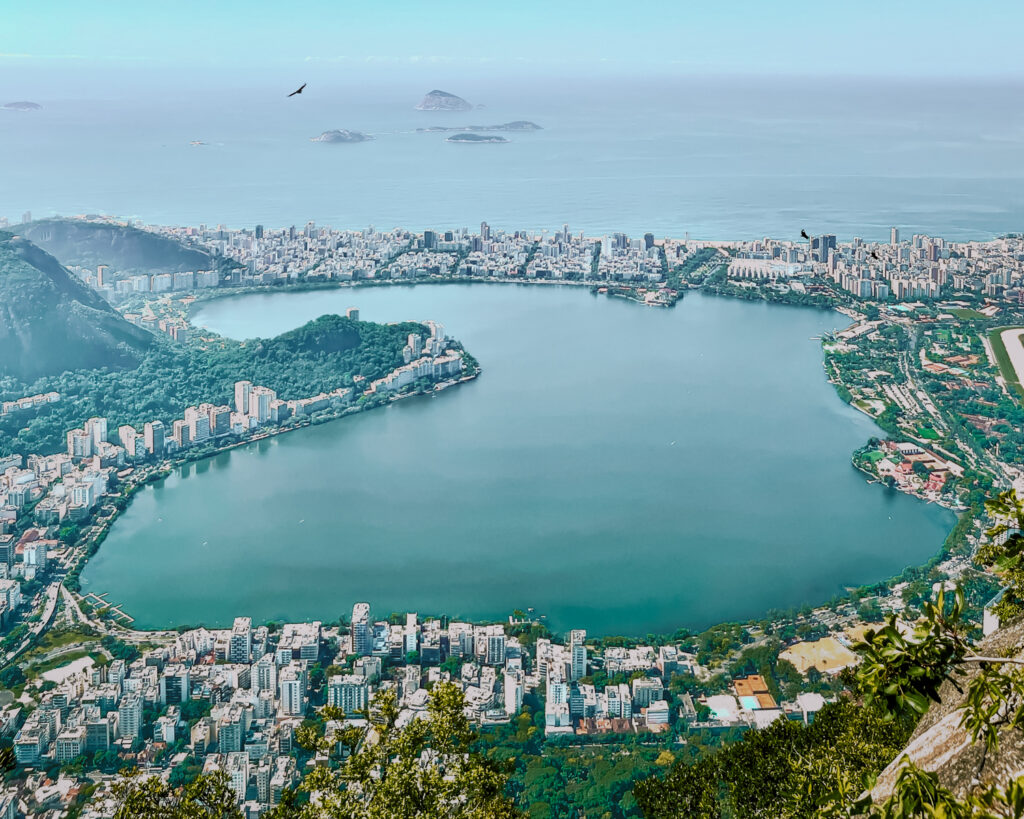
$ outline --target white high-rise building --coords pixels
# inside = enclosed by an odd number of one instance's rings
[[[554,704],[568,703],[568,685],[562,674],[553,670],[549,670],[546,683],[546,696],[548,701]]]
[[[279,683],[280,693],[279,691],[280,706],[282,713],[286,715],[300,715],[304,713],[304,674],[292,664],[282,669]]]
[[[268,422],[271,416],[270,404],[277,398],[275,391],[265,387],[259,386],[253,388],[249,396],[249,405],[248,414],[251,419],[262,425]]]
[[[249,779],[249,761],[248,754],[244,752],[232,752],[227,754],[224,769],[228,776],[230,788],[234,791],[239,802],[244,801]]]
[[[269,653],[262,656],[255,666],[255,672],[252,677],[252,687],[254,691],[259,692],[267,691],[274,692],[277,690],[277,666],[274,655]]]
[[[210,438],[210,418],[209,413],[198,407],[186,407],[184,414],[184,419],[188,427],[190,440],[193,442],[199,442]]]
[[[367,709],[369,698],[369,688],[366,678],[354,675],[334,675],[329,679],[327,694],[328,705],[340,708],[348,715],[358,711]]]
[[[108,430],[107,419],[100,417],[92,417],[84,425],[85,431],[92,437],[94,449],[98,447],[100,443],[103,443],[107,441]]]
[[[361,656],[369,655],[372,651],[372,631],[370,623],[370,603],[361,602],[354,605],[351,622],[352,648],[354,653]]]
[[[144,427],[144,437],[146,450],[150,454],[158,457],[162,455],[165,447],[165,431],[163,423],[158,420],[150,422],[147,422]]]
[[[252,381],[239,381],[235,383],[234,396],[235,409],[239,414],[247,415],[249,411],[249,400],[253,387]]]
[[[570,680],[574,682],[587,675],[587,650],[585,645],[586,635],[586,630],[574,630],[570,632],[570,645],[571,663]]]
[[[417,651],[419,647],[419,628],[417,622],[417,615],[414,613],[408,613],[403,637],[404,641],[404,650],[406,654]]]
[[[24,544],[23,559],[25,566],[34,566],[40,571],[45,570],[47,563],[47,547],[45,542],[36,541]]]
[[[129,693],[122,697],[118,711],[119,721],[118,719],[119,732],[122,737],[129,737],[133,739],[140,738],[142,730],[142,697],[137,693]]]
[[[75,429],[67,432],[66,437],[69,456],[74,459],[79,459],[91,457],[94,451],[94,447],[92,435],[84,429]]]
[[[504,705],[504,709],[507,714],[511,716],[519,712],[522,708],[524,688],[522,671],[516,670],[505,672],[503,681]]]
[[[493,633],[488,635],[487,640],[487,663],[491,665],[504,665],[505,659],[506,638],[504,633]]]
[[[230,641],[228,655],[228,661],[232,663],[249,663],[251,658],[252,634],[252,620],[248,617],[237,617],[234,621]]]
[[[137,443],[139,436],[134,427],[129,425],[123,425],[118,428],[118,436],[126,455],[130,458],[136,458],[137,454]]]

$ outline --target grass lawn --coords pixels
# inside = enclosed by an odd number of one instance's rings
[[[1006,381],[1008,386],[1017,393],[1018,397],[1024,398],[1024,388],[1018,380],[1007,351],[1001,337],[1002,332],[1009,329],[1024,329],[1024,328],[1000,327],[989,331],[989,338],[1000,372]]]
[[[918,428],[919,436],[928,440],[936,440],[940,438],[939,434],[935,432],[935,430],[930,427],[922,426]]]
[[[952,314],[961,319],[967,319],[974,320],[979,319],[984,320],[990,318],[981,312],[980,312],[970,308],[951,308],[942,311]]]
[[[58,631],[50,630],[41,638],[37,646],[45,651],[75,643],[92,642],[98,642],[98,635],[77,630],[63,631]]]
[[[94,645],[99,643],[99,636],[78,630],[64,631],[55,631],[51,630],[46,632],[38,642],[16,660],[17,663],[24,666],[31,663],[34,659],[54,649],[74,644],[87,645]]]
[[[102,654],[83,649],[81,650],[68,653],[30,666],[25,669],[25,673],[27,677],[39,676],[45,672],[55,669],[60,668],[85,657],[90,657],[98,663],[107,659]]]

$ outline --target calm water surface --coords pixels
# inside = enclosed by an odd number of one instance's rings
[[[114,99],[31,97],[45,107],[28,115],[0,111],[0,150],[19,161],[6,163],[0,178],[0,215],[18,220],[25,209],[38,216],[98,212],[142,219],[148,223],[301,226],[309,219],[341,228],[476,228],[482,220],[503,229],[558,230],[564,222],[592,234],[614,231],[718,239],[799,238],[800,230],[887,241],[890,226],[962,240],[1021,230],[1024,214],[1024,108],[1008,101],[1021,99],[1022,83],[760,78],[598,79],[567,82],[463,77],[446,89],[487,107],[464,113],[414,111],[413,106],[432,85],[401,81],[374,87],[313,83],[303,98],[288,99],[265,88],[161,90],[119,81],[89,93],[118,94]],[[525,119],[542,125],[541,132],[507,134],[508,145],[447,144],[445,133],[417,133],[418,127],[486,125]],[[373,133],[372,142],[339,145],[310,142],[309,138],[338,127]]]
[[[418,399],[252,445],[185,468],[138,495],[84,573],[85,590],[111,593],[145,628],[200,621],[223,626],[242,613],[256,618],[334,618],[364,599],[379,613],[408,610],[485,619],[534,605],[556,628],[585,627],[597,633],[660,631],[758,615],[769,608],[824,601],[847,585],[879,580],[935,553],[955,519],[951,513],[867,483],[850,465],[850,452],[878,431],[869,420],[840,401],[822,373],[819,333],[847,323],[841,314],[690,295],[673,310],[656,310],[567,289],[458,285],[245,296],[209,303],[196,315],[197,322],[234,338],[275,335],[325,313],[356,305],[366,320],[437,319],[478,357],[485,370],[479,379],[433,398]]]

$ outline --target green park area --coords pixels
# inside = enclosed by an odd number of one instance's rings
[[[1024,397],[1024,387],[1020,383],[1001,335],[1005,331],[1011,329],[1020,329],[1024,332],[1024,328],[1010,327],[999,327],[991,330],[988,337],[1000,372],[1009,387],[1017,393],[1018,397]]]
[[[989,318],[988,316],[976,310],[969,308],[951,308],[944,311],[964,320],[984,320]]]

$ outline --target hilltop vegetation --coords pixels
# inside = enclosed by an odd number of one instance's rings
[[[426,333],[426,328],[414,323],[383,325],[356,321],[330,314],[275,338],[240,342],[218,337],[182,346],[141,331],[153,344],[133,370],[94,367],[42,377],[32,381],[0,377],[0,399],[55,390],[63,396],[60,402],[48,405],[27,419],[22,414],[0,417],[0,453],[52,453],[63,449],[65,432],[93,416],[107,416],[112,431],[124,423],[139,427],[147,420],[161,419],[166,425],[183,414],[184,407],[205,402],[223,404],[232,403],[234,381],[246,379],[274,389],[282,399],[296,399],[354,384],[355,375],[375,380],[403,363],[402,352],[408,333]]]
[[[52,256],[33,244],[8,232],[0,232],[0,375],[29,380],[74,369],[103,367],[114,369],[135,367],[154,343],[151,334],[127,322],[98,295],[79,282]]]

